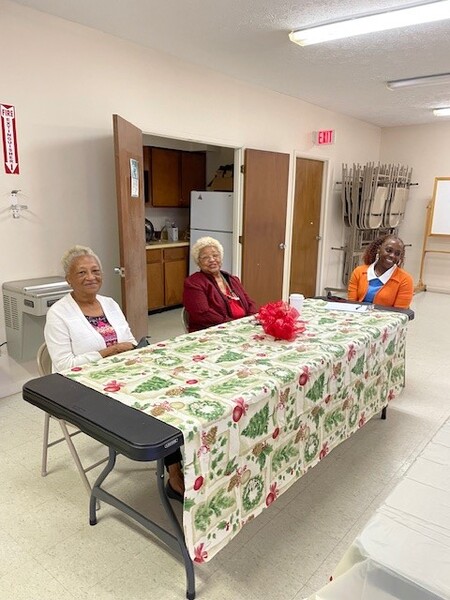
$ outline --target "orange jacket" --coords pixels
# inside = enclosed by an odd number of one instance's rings
[[[398,267],[388,281],[383,285],[375,295],[374,300],[374,304],[389,306],[400,308],[409,308],[413,295],[414,287],[412,277],[405,271]],[[355,301],[361,302],[367,293],[369,285],[367,277],[367,272],[370,265],[361,265],[354,269],[349,282],[348,289],[348,300]]]

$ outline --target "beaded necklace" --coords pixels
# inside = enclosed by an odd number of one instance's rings
[[[227,281],[223,275],[224,274],[220,273],[221,278],[223,282],[225,288],[225,292],[224,294],[227,298],[231,300],[235,300],[239,301],[240,299],[231,288]]]

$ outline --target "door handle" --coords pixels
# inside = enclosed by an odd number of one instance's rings
[[[282,243],[279,244],[279,248],[283,250],[286,248],[286,244],[282,242]]]
[[[120,275],[121,278],[125,278],[125,271],[124,267],[114,267],[114,273],[118,275]]]

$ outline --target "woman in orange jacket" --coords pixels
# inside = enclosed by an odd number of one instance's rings
[[[348,299],[352,301],[365,302],[399,308],[409,308],[413,295],[414,287],[412,277],[402,268],[405,252],[403,241],[394,235],[387,235],[373,241],[367,248],[363,256],[364,264],[355,268],[351,276],[348,287]]]

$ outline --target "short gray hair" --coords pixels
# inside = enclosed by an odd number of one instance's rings
[[[191,252],[192,257],[197,265],[199,266],[199,255],[202,250],[206,247],[212,246],[218,251],[220,255],[221,261],[223,260],[223,246],[219,241],[214,238],[207,236],[199,238],[192,247]]]
[[[76,245],[71,248],[65,252],[61,259],[61,263],[63,267],[65,275],[67,276],[70,270],[73,260],[79,257],[84,256],[90,256],[94,258],[97,262],[101,271],[102,269],[101,261],[91,248],[84,246]]]

